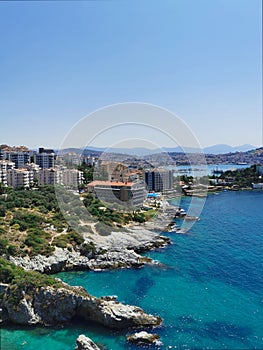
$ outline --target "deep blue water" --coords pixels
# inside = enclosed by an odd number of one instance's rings
[[[263,191],[250,191],[246,192],[223,192],[218,195],[209,195],[200,219],[187,234],[167,233],[173,242],[168,248],[148,253],[153,258],[163,263],[162,267],[150,266],[137,270],[133,269],[101,272],[74,272],[57,274],[63,280],[73,285],[82,285],[92,294],[97,296],[108,295],[117,295],[120,301],[140,306],[149,312],[163,317],[163,325],[154,331],[160,334],[163,344],[162,349],[263,349]],[[140,348],[125,343],[125,332],[109,330],[86,323],[57,329],[43,328],[22,329],[12,328],[2,330],[2,350],[24,349],[29,350],[65,350],[74,349],[77,336],[83,333],[112,350],[136,350]],[[180,205],[186,209],[188,205],[189,198],[184,198]]]

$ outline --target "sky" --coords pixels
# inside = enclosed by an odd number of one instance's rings
[[[88,125],[103,125],[111,115],[98,116],[93,112],[108,105],[129,102],[141,102],[159,106],[177,115],[190,129],[202,147],[224,143],[234,146],[246,143],[261,147],[263,143],[262,116],[262,17],[261,0],[145,0],[123,1],[106,0],[102,1],[0,1],[0,144],[26,145],[33,149],[41,146],[58,148],[72,128],[84,117],[90,114]],[[110,132],[94,141],[93,146],[104,147],[113,143]],[[160,133],[157,144],[169,147],[173,146]],[[147,139],[157,138],[147,130]],[[129,122],[130,118],[124,115],[124,121]],[[130,138],[135,138],[132,128]]]

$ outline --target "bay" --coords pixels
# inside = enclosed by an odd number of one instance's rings
[[[163,344],[159,349],[262,349],[263,343],[263,191],[244,191],[240,192],[223,192],[217,195],[209,195],[200,218],[187,234],[166,233],[173,241],[167,248],[145,254],[161,262],[163,266],[149,266],[139,269],[127,269],[99,272],[68,272],[55,275],[71,285],[81,285],[95,296],[116,295],[119,301],[140,306],[146,311],[163,317],[163,325],[155,330],[161,337]],[[48,350],[46,349],[63,350],[74,349],[77,336],[82,333],[111,350],[136,350],[140,348],[125,342],[126,331],[115,331],[87,323],[75,323],[69,326],[54,328],[37,327],[29,329],[16,327],[4,328],[1,332],[1,350],[31,349]],[[180,206],[187,209],[190,199],[182,198]]]

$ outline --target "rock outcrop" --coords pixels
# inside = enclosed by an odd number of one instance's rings
[[[47,325],[62,324],[70,321],[76,316],[83,318],[83,319],[96,322],[110,328],[119,328],[149,326],[158,326],[161,322],[161,318],[145,313],[141,308],[129,305],[125,305],[117,301],[106,298],[96,298],[90,295],[82,287],[71,287],[65,284],[65,287],[60,288],[48,287],[41,287],[37,289],[29,291],[19,291],[18,295],[7,285],[2,288],[3,292],[3,297],[0,302],[0,307],[5,317],[2,323],[11,322],[15,324],[25,325],[40,324]]]
[[[76,341],[76,345],[75,350],[100,350],[98,346],[89,338],[84,335],[80,335],[77,339]]]
[[[152,334],[144,331],[140,331],[142,332],[135,333],[127,336],[126,338],[129,342],[142,345],[149,344],[158,345],[158,346],[162,345],[160,338],[158,334]]]
[[[105,249],[103,254],[99,254],[94,258],[90,259],[75,251],[70,252],[68,249],[56,248],[55,253],[52,255],[47,257],[42,255],[38,255],[34,257],[10,257],[10,261],[16,265],[24,268],[27,270],[33,270],[42,273],[51,274],[63,271],[80,270],[98,270],[122,268],[136,267],[140,267],[147,263],[154,263],[150,258],[144,257],[132,250],[119,248],[113,251]]]
[[[169,237],[161,236],[140,227],[134,227],[127,232],[112,232],[109,236],[101,237],[95,242],[96,248],[96,252],[91,256],[84,256],[78,251],[71,251],[57,247],[53,255],[49,256],[38,255],[34,257],[10,257],[10,261],[16,265],[27,269],[49,274],[65,271],[76,270],[98,270],[122,268],[136,267],[140,267],[146,264],[155,263],[152,259],[142,256],[138,253],[153,249],[163,247],[170,243]]]

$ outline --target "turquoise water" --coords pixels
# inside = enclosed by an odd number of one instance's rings
[[[120,301],[140,306],[148,312],[161,316],[164,321],[162,326],[156,330],[163,342],[162,349],[263,349],[263,191],[223,192],[218,195],[209,196],[199,221],[193,226],[187,235],[171,233],[167,234],[174,242],[168,248],[146,254],[164,263],[162,267],[150,266],[137,270],[133,269],[102,272],[74,272],[57,274],[63,280],[73,285],[82,285],[92,294],[97,296],[108,295],[117,295]],[[74,349],[76,337],[82,332],[112,350],[135,350],[140,349],[125,342],[125,331],[113,331],[86,323],[75,323],[74,325],[53,329],[39,327],[30,329],[10,328],[2,330],[2,350],[26,349],[53,350],[65,350]],[[189,199],[185,197],[180,204],[183,208],[187,208]]]

